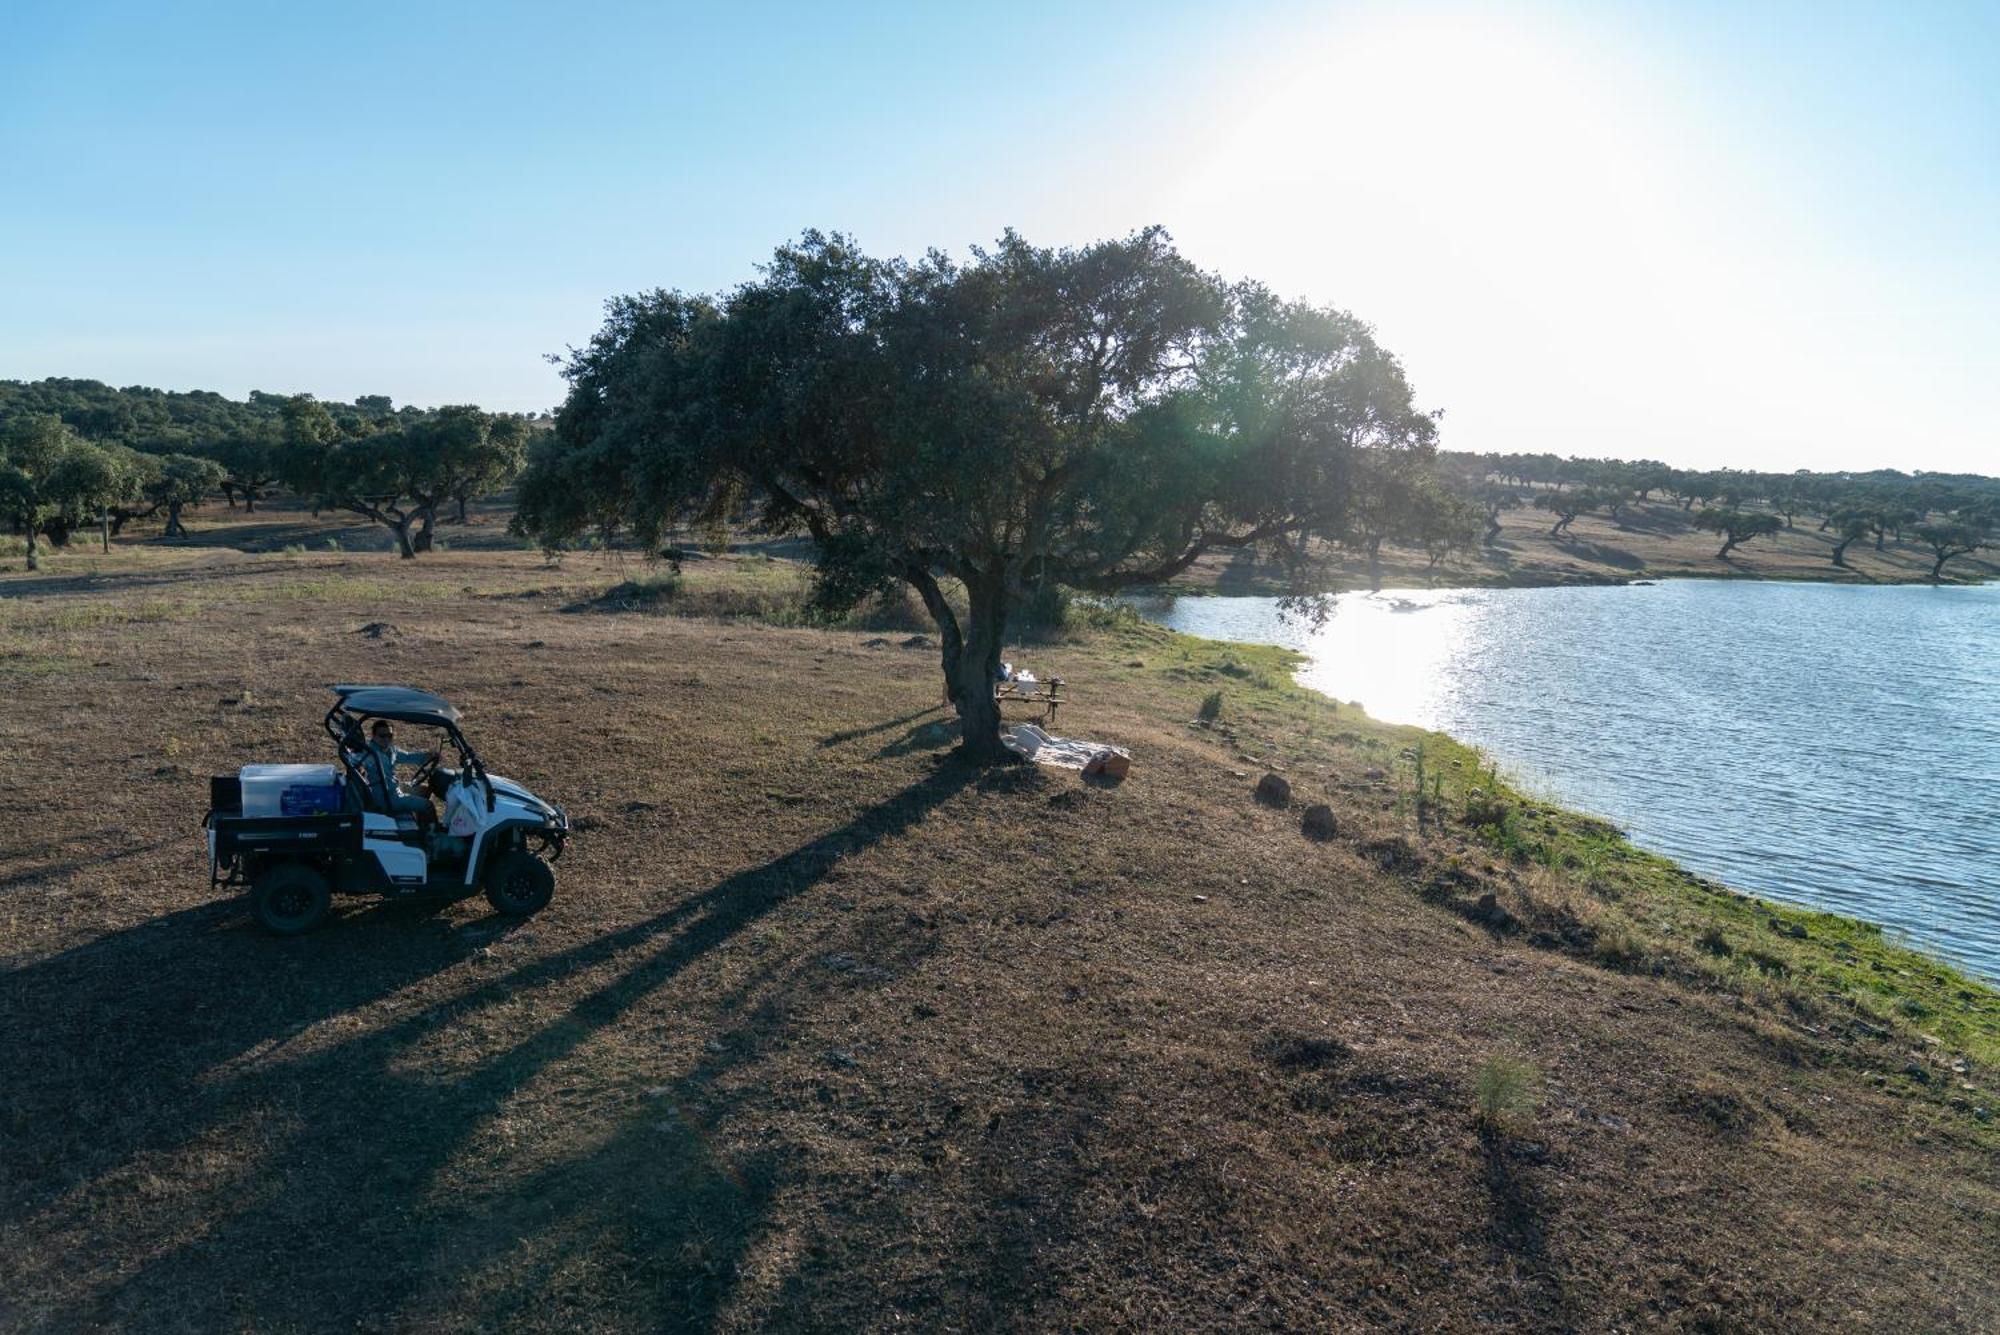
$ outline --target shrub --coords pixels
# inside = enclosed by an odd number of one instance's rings
[[[301,543],[294,543],[286,544],[282,549],[282,554],[290,556],[295,556],[304,555],[306,551],[305,546]]]
[[[1201,722],[1212,723],[1218,720],[1222,711],[1223,699],[1222,693],[1218,690],[1207,695],[1200,704],[1197,716]]]
[[[1125,629],[1146,624],[1136,608],[1124,603],[1078,599],[1072,601],[1068,612],[1072,628],[1094,630],[1112,630]]]
[[[1618,929],[1601,933],[1593,949],[1593,957],[1603,966],[1624,971],[1636,971],[1644,965],[1647,955],[1645,948],[1630,930]]]
[[[922,632],[934,628],[930,617],[907,586],[899,585],[873,596],[846,617],[846,624],[855,629],[881,631]]]
[[[1533,1064],[1523,1059],[1503,1054],[1495,1054],[1482,1062],[1475,1073],[1473,1085],[1475,1104],[1480,1122],[1490,1129],[1505,1130],[1526,1119],[1540,1103],[1540,1074]]]
[[[1044,640],[1058,637],[1069,629],[1074,596],[1066,587],[1052,583],[1045,583],[1032,593],[1014,615],[1022,639]]]
[[[606,605],[637,608],[672,601],[682,593],[682,578],[673,574],[658,574],[624,581],[607,590],[599,600]]]
[[[1503,827],[1514,810],[1513,804],[1497,789],[1481,786],[1466,790],[1464,820],[1474,827]]]

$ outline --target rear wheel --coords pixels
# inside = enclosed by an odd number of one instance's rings
[[[262,872],[256,880],[251,894],[253,914],[263,927],[277,935],[295,935],[311,930],[323,920],[329,908],[331,896],[327,880],[316,869],[301,863],[281,863]]]
[[[537,856],[523,849],[512,849],[499,854],[485,871],[484,882],[489,903],[500,913],[512,916],[525,916],[537,912],[551,901],[554,888],[554,871]]]

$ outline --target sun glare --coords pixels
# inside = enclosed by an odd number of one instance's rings
[[[1734,391],[1705,324],[1723,288],[1740,311],[1755,310],[1754,285],[1730,274],[1703,178],[1688,147],[1662,136],[1657,93],[1625,55],[1521,25],[1408,18],[1327,31],[1241,107],[1236,119],[1182,176],[1171,213],[1189,250],[1225,271],[1258,273],[1284,292],[1343,305],[1379,323],[1424,388],[1427,372],[1450,375],[1453,402],[1478,426],[1481,401],[1514,401],[1515,395],[1491,393],[1502,375],[1518,375],[1522,349],[1533,350],[1576,425],[1627,414],[1635,368],[1675,365],[1678,386],[1727,401]],[[1517,421],[1504,438],[1465,439],[1466,448],[1529,448]],[[1604,443],[1578,437],[1546,446],[1590,453]]]

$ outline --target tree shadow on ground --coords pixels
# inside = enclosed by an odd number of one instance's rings
[[[0,598],[43,597],[58,594],[119,593],[169,589],[185,585],[211,585],[222,581],[261,580],[280,582],[289,577],[322,579],[348,570],[355,562],[319,562],[308,568],[293,569],[281,563],[258,562],[230,548],[216,548],[213,555],[186,566],[163,570],[136,570],[112,572],[39,572],[27,578],[0,581]],[[372,558],[373,553],[358,553]]]
[[[71,875],[81,870],[99,868],[156,851],[166,846],[170,841],[158,840],[151,843],[107,852],[93,853],[66,861],[45,863],[13,872],[0,878],[0,893],[18,890]]]
[[[818,745],[822,748],[829,748],[887,731],[896,727],[913,723],[945,708],[944,704],[940,703],[896,718],[857,728],[835,732],[821,739]]]
[[[1566,536],[1556,540],[1559,549],[1568,555],[1624,569],[1642,569],[1645,565],[1644,559],[1627,550],[1606,544]]]
[[[887,759],[922,751],[936,751],[953,745],[959,740],[959,729],[954,721],[934,720],[908,729],[902,737],[879,748],[874,754],[875,759]]]
[[[1689,532],[1693,528],[1692,518],[1676,509],[1669,513],[1657,510],[1642,510],[1634,509],[1626,511],[1618,522],[1618,526],[1621,530],[1652,535],[1677,535]]]
[[[1525,1144],[1482,1124],[1479,1133],[1484,1168],[1483,1177],[1489,1201],[1489,1235],[1494,1245],[1512,1265],[1516,1265],[1535,1288],[1537,1305],[1545,1317],[1556,1318],[1563,1304],[1563,1294],[1548,1257],[1546,1209],[1526,1170],[1545,1153],[1540,1146]]]
[[[448,967],[466,965],[492,934],[423,920],[404,928],[355,916],[299,940],[271,940],[241,927],[241,904],[206,905],[119,933],[0,978],[0,1067],[36,1075],[0,1087],[0,1231],[15,1237],[30,1289],[60,1273],[81,1297],[31,1317],[62,1326],[142,1323],[165,1311],[192,1328],[354,1327],[416,1321],[469,1326],[583,1324],[606,1293],[641,1294],[656,1327],[705,1326],[728,1299],[740,1259],[756,1240],[786,1146],[728,1159],[711,1151],[706,1131],[728,1108],[712,1100],[694,1121],[650,1104],[585,1106],[577,1114],[613,1124],[606,1136],[568,1139],[563,1157],[535,1152],[553,1071],[681,972],[859,852],[906,829],[978,778],[979,771],[947,757],[926,778],[785,855],[738,873],[656,915],[375,1022],[350,1015]],[[681,1083],[706,1086],[756,1048],[729,1045]]]

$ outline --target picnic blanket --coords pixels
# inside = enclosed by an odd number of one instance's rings
[[[1130,753],[1123,748],[1095,742],[1054,736],[1033,723],[1020,723],[1003,730],[1001,740],[1011,750],[1033,762],[1067,769],[1084,770],[1096,756],[1107,752],[1130,760]]]

